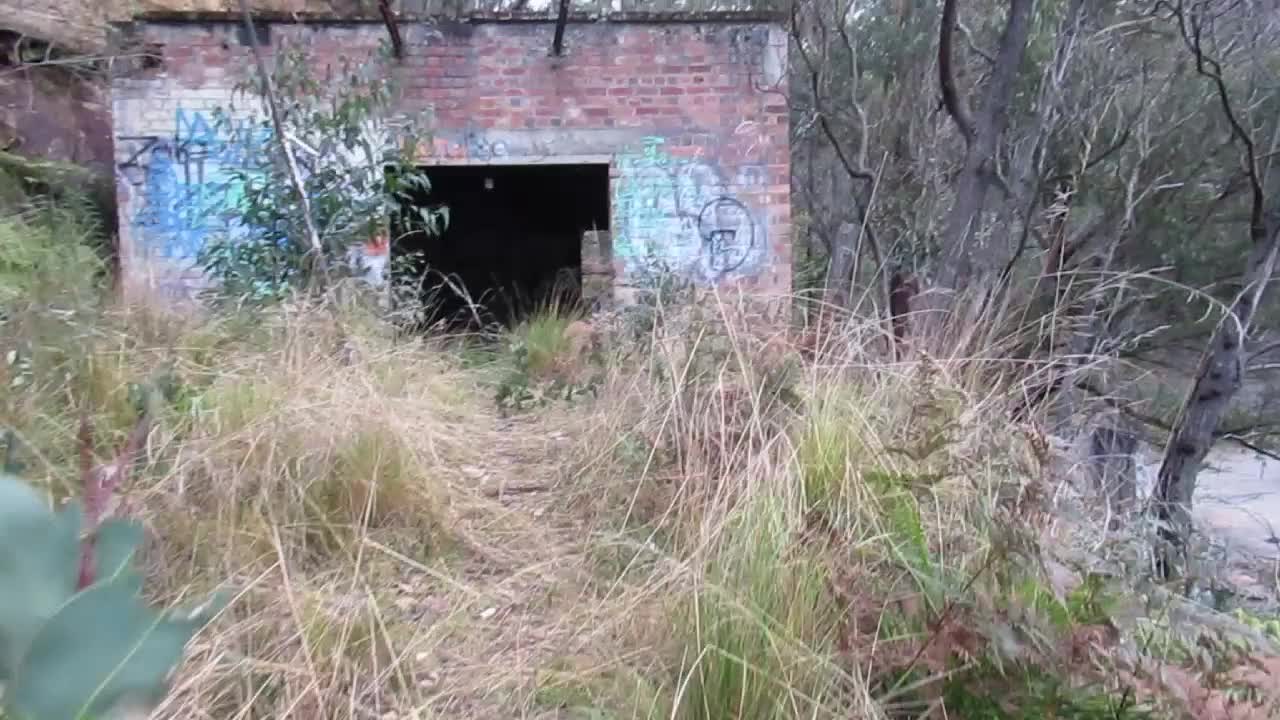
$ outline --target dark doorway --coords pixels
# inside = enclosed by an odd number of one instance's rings
[[[561,301],[575,302],[581,285],[582,243],[584,231],[609,229],[608,165],[538,165],[437,166],[425,168],[432,187],[429,196],[412,198],[411,206],[447,206],[450,224],[441,236],[432,237],[420,232],[407,233],[393,222],[393,256],[406,257],[417,252],[419,259],[402,265],[423,287],[425,300],[431,303],[434,317],[452,323],[474,324],[473,304],[482,307],[482,322],[510,323],[554,296]]]

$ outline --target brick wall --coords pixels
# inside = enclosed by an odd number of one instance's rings
[[[620,293],[656,269],[671,269],[705,284],[743,284],[764,290],[785,291],[790,284],[788,125],[785,91],[786,35],[776,24],[743,21],[570,23],[563,57],[551,57],[553,22],[475,21],[404,24],[405,52],[400,65],[404,112],[431,111],[433,133],[423,163],[609,162],[611,169],[611,253]],[[130,67],[113,80],[113,107],[125,272],[128,282],[182,296],[201,278],[190,266],[195,249],[212,234],[223,231],[238,199],[225,173],[236,158],[220,150],[207,114],[231,101],[231,89],[253,66],[234,22],[143,22],[129,26],[133,40],[164,57],[158,65]],[[387,32],[380,24],[273,24],[270,43],[303,43],[320,68],[342,55],[359,56],[377,46]]]

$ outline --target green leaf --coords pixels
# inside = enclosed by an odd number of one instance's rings
[[[79,505],[74,503],[55,514],[43,498],[31,486],[12,476],[0,474],[0,682],[7,682],[17,670],[21,657],[43,623],[57,612],[75,592],[78,573],[80,514]]]
[[[94,580],[95,584],[113,581],[130,569],[131,562],[143,540],[143,528],[139,524],[121,519],[113,519],[103,522],[94,535]]]
[[[201,607],[181,612],[159,613],[145,606],[140,599],[141,579],[133,573],[124,573],[115,580],[92,586],[77,595],[42,627],[34,639],[6,693],[6,712],[18,720],[96,720],[123,706],[152,708],[164,697],[172,673],[181,660],[187,642],[224,606],[226,597],[219,595]]]

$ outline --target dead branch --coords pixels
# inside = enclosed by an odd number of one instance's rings
[[[1201,15],[1204,5],[1195,5],[1189,17],[1180,0],[1176,3],[1161,0],[1156,3],[1156,8],[1167,7],[1175,20],[1184,43],[1192,53],[1197,73],[1210,80],[1218,100],[1221,110],[1231,129],[1233,137],[1243,146],[1242,159],[1252,198],[1250,229],[1252,239],[1257,243],[1266,237],[1264,216],[1264,191],[1258,163],[1259,159],[1252,133],[1246,130],[1233,106],[1222,72],[1221,62],[1205,54],[1203,43],[1204,25]],[[1194,11],[1198,7],[1201,12]]]
[[[485,489],[483,494],[487,497],[500,498],[507,495],[528,494],[543,492],[550,489],[550,485],[543,483],[526,483],[522,484],[511,484]]]
[[[322,286],[328,284],[327,262],[313,218],[309,199],[306,193],[293,149],[287,138],[276,99],[271,76],[258,44],[248,0],[239,0],[247,35],[260,79],[263,95],[268,108],[276,139],[283,151],[291,181],[302,208],[303,218],[308,236],[309,265],[313,272],[312,281],[319,281]]]

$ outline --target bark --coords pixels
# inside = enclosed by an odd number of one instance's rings
[[[964,163],[956,181],[956,197],[944,227],[942,242],[943,256],[937,283],[947,289],[956,290],[980,270],[994,268],[996,261],[972,246],[972,240],[984,210],[989,189],[996,182],[995,157],[999,142],[1007,124],[1007,110],[1012,98],[1016,79],[1024,57],[1031,27],[1033,0],[1010,0],[1008,20],[1002,34],[991,75],[985,86],[981,105],[971,119],[955,88],[950,56],[955,24],[955,0],[945,0],[940,38],[939,70],[944,104],[966,140]]]
[[[378,8],[389,34],[392,44],[394,56],[398,59],[403,57],[403,42],[399,27],[394,13],[389,4],[389,0],[379,0]]]
[[[853,277],[855,273],[857,256],[859,250],[857,240],[857,230],[843,225],[835,232],[831,246],[826,284],[825,301],[835,307],[847,308],[851,298]]]
[[[1113,418],[1093,427],[1088,435],[1088,469],[1094,489],[1105,503],[1110,520],[1109,529],[1118,531],[1123,525],[1123,521],[1132,510],[1136,495],[1136,459],[1138,436],[1124,428],[1118,420]]]
[[[892,274],[889,284],[889,301],[894,348],[894,357],[898,360],[903,360],[908,356],[912,306],[914,298],[919,291],[919,283],[915,276],[897,269]]]
[[[1161,523],[1160,536],[1163,544],[1157,555],[1157,570],[1164,579],[1178,575],[1185,566],[1186,545],[1191,532],[1191,508],[1198,472],[1214,441],[1217,428],[1231,401],[1240,388],[1248,329],[1274,269],[1280,241],[1280,222],[1273,218],[1261,237],[1257,237],[1247,263],[1244,288],[1214,332],[1201,360],[1191,389],[1170,435],[1159,472],[1153,498],[1157,518]]]

